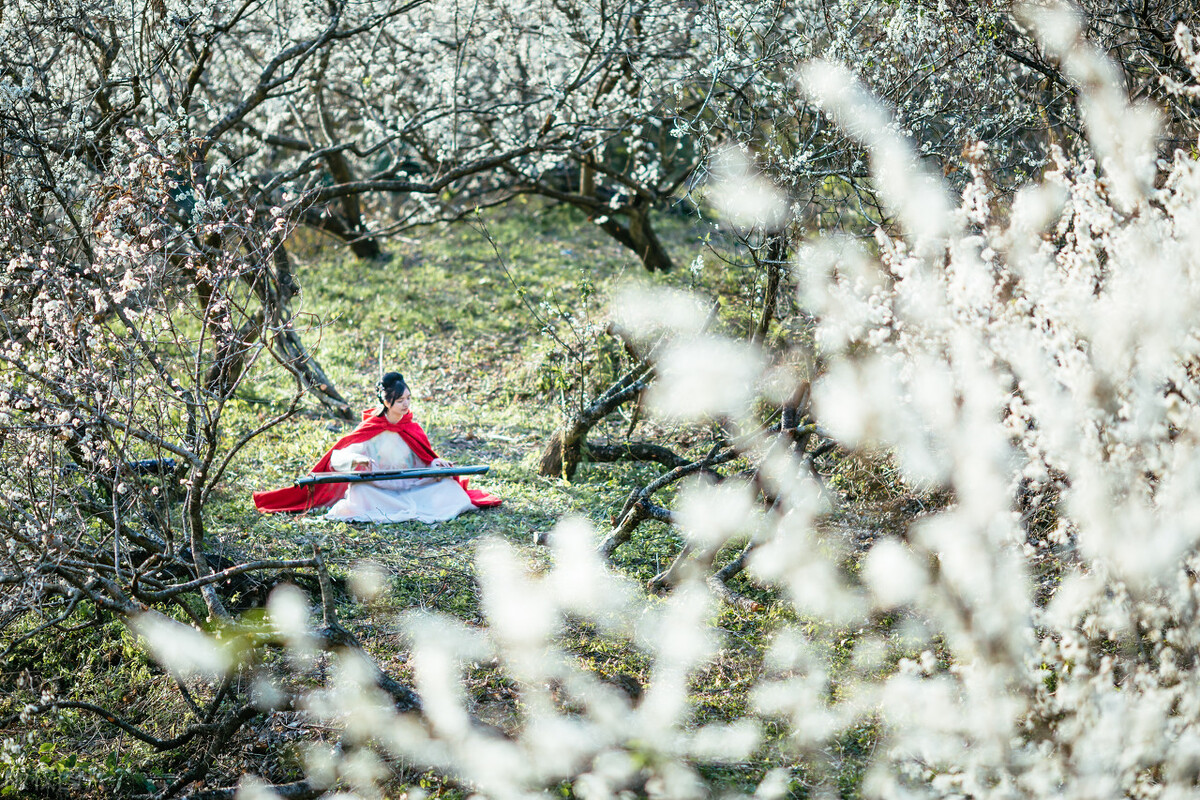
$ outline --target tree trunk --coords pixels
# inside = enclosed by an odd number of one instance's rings
[[[595,173],[595,158],[593,154],[588,153],[583,156],[580,165],[580,182],[579,193],[586,197],[595,197],[596,192]]]
[[[276,291],[276,301],[281,307],[286,305],[292,297],[300,292],[300,287],[296,281],[290,258],[284,244],[283,235],[275,234],[270,238],[272,249],[272,261],[275,271],[273,284]],[[264,303],[267,301],[266,284],[259,288],[259,281],[255,281],[255,287],[256,293]]]
[[[341,418],[353,421],[355,414],[316,360],[307,350],[290,324],[291,315],[287,308],[287,302],[301,290],[295,280],[291,262],[282,240],[277,237],[272,239],[274,276],[267,269],[248,279],[252,289],[262,303],[264,316],[269,322],[268,328],[276,330],[271,342],[273,353],[283,365],[292,371],[302,387],[314,394],[320,402]]]
[[[765,342],[769,327],[776,313],[779,289],[788,256],[787,240],[784,231],[771,235],[766,245],[766,258],[759,262],[767,269],[767,285],[764,292],[763,306],[751,340],[755,344],[761,345]],[[758,262],[757,252],[754,257]]]
[[[327,378],[320,365],[306,350],[298,335],[293,329],[285,327],[276,334],[273,342],[276,354],[280,361],[293,370],[303,387],[309,391],[327,408],[343,419],[353,421],[355,414],[348,402],[339,394],[331,380]]]
[[[681,466],[690,462],[668,448],[648,442],[626,442],[615,445],[608,445],[585,443],[583,448],[586,452],[589,461],[600,462],[628,461],[655,462],[669,468]]]
[[[305,212],[300,219],[303,224],[331,235],[348,245],[356,257],[374,261],[385,260],[385,255],[377,239],[369,235],[367,231],[327,209],[311,209]]]
[[[206,389],[219,397],[227,397],[238,383],[246,366],[246,360],[260,334],[264,318],[264,310],[258,309],[234,334],[225,334],[216,347],[213,363],[206,374]]]
[[[534,182],[530,188],[537,193],[554,200],[572,205],[584,211],[611,237],[635,253],[648,271],[670,271],[673,266],[671,258],[654,231],[649,215],[651,199],[645,196],[639,196],[630,203],[613,208],[609,206],[595,182],[596,167],[594,157],[586,156],[581,160],[579,177],[581,185],[578,192],[571,192],[569,185],[565,190],[540,181]],[[628,217],[628,223],[623,225],[613,217],[622,216]],[[520,174],[513,170],[518,179]]]
[[[629,223],[626,227],[610,217],[599,225],[604,231],[621,244],[636,253],[647,270],[653,272],[657,271],[666,272],[672,270],[673,264],[669,255],[659,240],[653,228],[645,205],[632,206],[627,212],[629,216]]]
[[[551,477],[564,477],[569,480],[573,477],[581,457],[581,446],[588,429],[573,425],[570,429],[565,428],[555,432],[540,458],[538,471],[540,475]]]
[[[587,433],[598,423],[622,404],[638,396],[646,386],[650,371],[649,366],[639,365],[620,378],[595,400],[554,434],[544,450],[539,462],[539,474],[546,476],[572,478],[580,460]]]
[[[371,235],[363,219],[358,193],[350,193],[342,196],[339,203],[341,211],[340,217],[327,207],[314,215],[318,223],[314,226],[331,234],[347,243],[358,258],[369,260],[383,259],[383,252],[377,239]],[[334,135],[339,132],[336,122],[331,117],[326,106],[324,79],[332,51],[327,49],[320,56],[319,67],[315,72],[312,88],[321,135],[327,147],[323,159],[335,186],[354,183],[356,177],[343,151],[335,148],[341,143]]]
[[[650,221],[648,205],[638,203],[630,210],[629,233],[635,245],[635,250],[645,267],[650,271],[668,272],[673,266],[671,259],[658,238]]]

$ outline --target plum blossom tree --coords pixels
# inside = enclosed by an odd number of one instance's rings
[[[791,285],[787,265],[797,243],[814,230],[834,230],[868,238],[875,227],[894,224],[882,203],[861,142],[826,120],[793,80],[795,65],[819,57],[851,64],[865,86],[896,109],[895,123],[915,142],[921,156],[959,187],[969,174],[964,148],[980,140],[988,143],[992,185],[1006,193],[1046,160],[1045,130],[1071,141],[1078,123],[1066,89],[1045,90],[1040,73],[1020,61],[999,56],[987,24],[966,25],[947,8],[931,8],[919,3],[761,3],[710,3],[690,14],[693,64],[669,85],[654,125],[633,119],[622,129],[657,134],[665,127],[685,148],[642,148],[654,175],[687,176],[682,183],[672,179],[662,188],[646,187],[643,196],[709,212],[706,185],[734,186],[765,172],[794,208],[782,218],[763,224],[726,224],[731,219],[714,220],[710,241],[725,243],[710,254],[741,273],[754,322],[742,331],[748,340],[778,342],[772,331],[800,327],[798,307],[787,299]],[[587,432],[621,405],[640,397],[643,385],[653,381],[653,369],[635,352],[627,373],[569,411],[563,427],[545,447],[541,464],[543,474],[571,476],[579,459],[651,458],[674,470],[683,460],[636,440],[609,447],[588,443]],[[804,414],[795,401],[779,409],[793,431]],[[607,146],[624,154],[629,133],[611,138]],[[989,9],[987,20],[1003,18],[1003,8]],[[609,164],[601,147],[592,157]]]
[[[0,120],[7,149],[0,184],[1,219],[0,323],[5,333],[0,350],[0,531],[4,544],[0,580],[0,616],[6,665],[44,664],[21,674],[21,689],[32,696],[21,715],[76,714],[103,722],[159,751],[179,751],[182,765],[173,785],[161,787],[165,797],[206,776],[239,732],[269,709],[237,684],[249,673],[232,671],[228,651],[209,646],[201,631],[223,629],[235,648],[262,646],[261,635],[237,624],[231,599],[263,590],[262,572],[315,574],[327,581],[319,548],[308,558],[247,559],[210,529],[207,503],[244,445],[296,411],[305,377],[294,356],[263,343],[290,335],[294,319],[280,295],[280,245],[289,228],[286,218],[191,187],[185,204],[179,196],[197,141],[177,126],[131,131],[107,143],[102,162],[81,131],[78,154],[60,151],[26,113],[41,90],[35,75],[27,85],[7,84]],[[128,622],[162,645],[161,653],[191,653],[196,663],[171,674],[188,715],[178,733],[168,735],[71,685],[75,665],[45,650],[48,636],[90,636],[105,653],[121,653],[124,626],[113,620]],[[265,356],[298,381],[291,403],[253,428],[232,434],[224,421],[229,402],[255,362]],[[320,648],[357,647],[332,615]],[[380,682],[403,704],[416,702],[410,693],[380,672]],[[6,751],[5,774],[18,776],[21,747]]]
[[[884,210],[900,223],[869,246],[838,236],[807,245],[796,258],[800,297],[817,319],[817,341],[830,363],[813,387],[814,407],[833,435],[851,445],[883,445],[894,451],[906,476],[949,491],[952,503],[872,547],[854,575],[841,568],[845,542],[821,520],[826,496],[792,451],[771,448],[771,436],[747,434],[742,450],[763,453],[763,477],[777,501],[764,511],[753,483],[733,481],[683,491],[673,511],[697,554],[739,535],[759,540],[747,566],[757,580],[778,588],[800,618],[825,623],[780,629],[747,715],[733,726],[690,729],[682,678],[713,653],[703,556],[681,566],[680,588],[667,604],[648,608],[594,556],[588,531],[566,522],[552,534],[553,569],[530,577],[512,549],[497,544],[481,556],[488,630],[480,633],[422,616],[410,620],[418,688],[438,708],[424,721],[386,714],[360,726],[371,703],[348,664],[333,695],[321,695],[316,710],[346,723],[384,753],[449,771],[485,796],[537,796],[564,783],[582,796],[706,796],[703,766],[760,746],[767,721],[785,724],[784,749],[819,765],[840,730],[874,719],[881,735],[863,790],[874,797],[1185,796],[1195,791],[1197,548],[1194,504],[1197,307],[1194,253],[1197,162],[1188,152],[1157,160],[1158,111],[1124,94],[1118,70],[1084,39],[1080,18],[1064,7],[1037,5],[1024,16],[1078,92],[1089,151],[1076,159],[1057,152],[1043,178],[1020,189],[1010,206],[997,203],[983,145],[971,150],[972,177],[957,201],[861,83],[842,67],[816,60],[802,71],[805,94],[866,149]],[[774,385],[766,362],[744,343],[704,331],[705,307],[652,295],[647,309],[671,308],[675,335],[660,358],[655,403],[660,412],[695,418],[725,417],[754,432],[756,388]],[[592,681],[556,648],[556,632],[575,615],[642,644],[656,666],[647,694],[635,703]],[[522,695],[524,713],[505,739],[473,727],[451,673],[459,665],[497,656]],[[883,615],[899,619],[908,645],[868,635],[855,641],[849,663],[834,664],[835,638]],[[790,772],[766,774],[754,796],[783,796]],[[811,788],[833,790],[832,773],[817,769]],[[331,781],[342,773],[324,756],[315,762]],[[727,390],[699,393],[697,383]]]
[[[26,47],[3,83],[0,275],[2,458],[0,621],[45,633],[85,606],[136,624],[194,712],[181,736],[164,739],[103,707],[58,696],[53,684],[37,684],[26,714],[87,711],[156,748],[181,750],[183,767],[156,793],[174,797],[205,778],[239,729],[273,709],[298,708],[338,729],[338,742],[306,751],[307,778],[277,787],[244,780],[243,796],[373,795],[396,763],[436,770],[484,797],[709,797],[711,768],[773,746],[781,766],[758,780],[753,797],[785,797],[800,761],[815,792],[836,789],[829,743],[849,727],[872,725],[880,737],[863,788],[872,797],[1190,797],[1197,784],[1197,440],[1200,435],[1195,258],[1200,169],[1190,152],[1158,153],[1161,115],[1126,91],[1121,73],[1086,37],[1088,18],[1039,3],[1017,22],[1037,36],[1077,105],[1060,111],[1087,132],[1074,151],[1051,150],[1051,168],[1008,198],[1003,177],[1037,150],[1023,137],[968,147],[960,180],[939,173],[899,88],[890,109],[871,94],[880,73],[809,60],[792,92],[806,104],[796,117],[829,154],[849,141],[833,188],[863,205],[795,254],[796,303],[811,315],[824,370],[811,385],[812,408],[829,435],[848,446],[889,447],[909,479],[942,488],[952,502],[875,546],[848,572],[844,536],[822,521],[832,501],[790,429],[759,424],[763,402],[796,411],[806,392],[755,337],[713,328],[709,303],[673,293],[628,298],[622,311],[631,336],[657,341],[648,404],[673,418],[722,422],[730,435],[693,469],[668,515],[689,541],[666,600],[650,599],[606,565],[587,526],[564,520],[550,536],[552,567],[532,575],[514,547],[494,542],[480,552],[484,627],[423,614],[406,619],[416,694],[383,674],[338,624],[321,557],[225,565],[206,525],[204,502],[252,432],[231,442],[222,436],[222,410],[256,358],[302,374],[299,359],[264,343],[288,331],[288,265],[280,250],[291,222],[326,201],[351,240],[363,238],[346,199],[381,190],[437,198],[440,190],[498,192],[550,179],[521,160],[535,154],[481,141],[510,122],[547,138],[561,121],[532,102],[475,116],[479,160],[452,162],[453,137],[411,156],[446,171],[408,183],[404,152],[339,144],[319,113],[306,145],[290,147],[265,177],[235,169],[239,155],[285,134],[245,120],[266,105],[335,109],[342,40],[384,41],[383,13],[400,20],[418,7],[327,7],[307,15],[286,6],[159,7],[140,45],[115,47],[127,22],[95,13],[47,17],[4,11],[5,42]],[[688,685],[719,648],[709,572],[719,548],[746,540],[742,563],[802,621],[778,629],[745,715],[727,724],[694,725]],[[644,693],[622,692],[575,663],[560,640],[570,622],[631,642],[654,664]],[[217,586],[262,569],[315,571],[322,623],[313,631],[307,601],[289,588],[272,594],[267,624],[238,626]],[[474,668],[502,670],[522,702],[503,732],[473,716],[460,677]],[[805,162],[762,112],[743,144],[765,176],[789,190]],[[223,37],[253,18],[262,35],[240,38],[249,59],[237,103],[222,105],[204,64],[235,60]],[[31,44],[37,21],[78,28],[82,58]],[[437,45],[468,59],[465,41],[504,29],[459,19],[460,33]],[[1185,120],[1193,84],[1172,73],[1162,90]],[[321,680],[312,653],[338,650],[333,680],[308,693],[294,688]],[[755,474],[705,484],[721,460],[752,460]],[[620,184],[593,148],[561,154]],[[881,19],[822,3],[813,12],[845,12],[859,34]],[[1196,64],[1190,33],[1174,32],[1178,63]],[[898,636],[852,635],[892,617]],[[498,190],[481,182],[493,166],[516,181]],[[291,655],[263,668],[262,648],[283,644]],[[385,160],[383,173],[365,173],[350,157]],[[203,106],[207,128],[171,110]],[[352,177],[321,178],[342,156]],[[238,789],[224,784],[195,796],[232,798]],[[217,624],[227,651],[199,632]],[[852,235],[878,221],[873,242]]]

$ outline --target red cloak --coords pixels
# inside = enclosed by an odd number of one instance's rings
[[[342,438],[311,468],[310,473],[329,472],[333,451],[368,440],[385,431],[398,433],[419,459],[428,463],[438,458],[422,428],[414,421],[410,412],[395,424],[378,415],[374,409],[363,411],[363,421],[349,434]],[[300,512],[332,505],[344,496],[349,486],[345,482],[310,486],[296,486],[254,493],[253,501],[261,513]],[[460,483],[475,507],[493,507],[501,504],[501,499],[480,490],[469,489],[467,478],[459,476],[454,479]]]

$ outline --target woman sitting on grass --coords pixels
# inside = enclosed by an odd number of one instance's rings
[[[255,505],[263,513],[302,511],[330,506],[325,518],[338,521],[397,522],[413,520],[428,523],[448,520],[472,509],[500,505],[500,499],[481,491],[468,489],[466,478],[418,478],[356,483],[331,483],[308,487],[292,487],[253,494]],[[385,375],[378,386],[381,408],[364,411],[363,422],[351,433],[337,442],[313,468],[312,472],[350,472],[360,470],[378,471],[452,466],[434,452],[425,433],[413,419],[410,409],[410,392],[401,374],[393,372]]]

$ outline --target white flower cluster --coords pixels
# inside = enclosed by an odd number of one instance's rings
[[[814,387],[817,415],[843,443],[889,447],[910,476],[945,487],[954,502],[911,527],[907,541],[886,540],[867,553],[858,579],[839,567],[837,542],[817,524],[821,493],[789,455],[767,459],[764,473],[780,500],[771,515],[756,511],[749,486],[685,491],[675,506],[685,533],[698,548],[748,533],[761,541],[749,564],[756,579],[780,588],[804,618],[835,626],[867,626],[870,614],[902,613],[919,656],[880,670],[895,645],[869,637],[859,642],[835,692],[826,644],[801,628],[780,631],[747,717],[729,727],[690,729],[686,677],[716,651],[709,596],[700,576],[691,576],[663,606],[648,605],[596,560],[588,531],[566,522],[553,533],[554,567],[532,577],[510,547],[493,544],[480,555],[487,630],[422,616],[408,621],[418,688],[427,703],[423,716],[394,716],[353,662],[345,663],[337,689],[313,697],[312,709],[385,752],[459,777],[486,797],[540,797],[565,780],[584,798],[611,798],[633,791],[667,799],[706,796],[696,765],[741,757],[761,743],[766,720],[786,720],[792,752],[818,760],[828,741],[849,726],[877,718],[884,732],[864,789],[878,798],[1018,796],[1180,798],[1193,795],[1200,726],[1200,510],[1195,489],[1200,476],[1200,280],[1195,259],[1200,231],[1200,164],[1180,151],[1155,186],[1143,179],[1151,116],[1103,83],[1081,81],[1088,125],[1118,126],[1094,137],[1098,160],[1055,157],[1054,167],[1005,206],[988,182],[985,147],[971,153],[976,166],[956,208],[939,180],[921,171],[912,147],[847,74],[819,64],[808,67],[805,84],[820,104],[867,146],[882,195],[905,229],[878,235],[875,249],[843,240],[815,244],[798,259],[799,299],[818,318],[818,343],[830,366]],[[662,354],[654,403],[671,415],[751,421],[751,398],[769,384],[769,365],[745,345],[700,330],[703,305],[675,297],[644,299],[645,308],[673,310],[670,321],[632,309],[625,324],[674,328],[677,343]],[[570,619],[581,619],[640,644],[656,665],[646,695],[638,704],[597,681],[559,649],[555,636]],[[465,667],[497,659],[521,693],[521,720],[508,738],[472,721],[458,678]],[[381,770],[338,763],[327,756],[313,758],[320,775],[354,782]],[[1030,526],[1021,505],[1032,493],[1055,520],[1046,531]],[[1065,62],[1100,63],[1074,39],[1064,45]],[[780,774],[771,772],[758,788],[761,796],[779,796]]]

